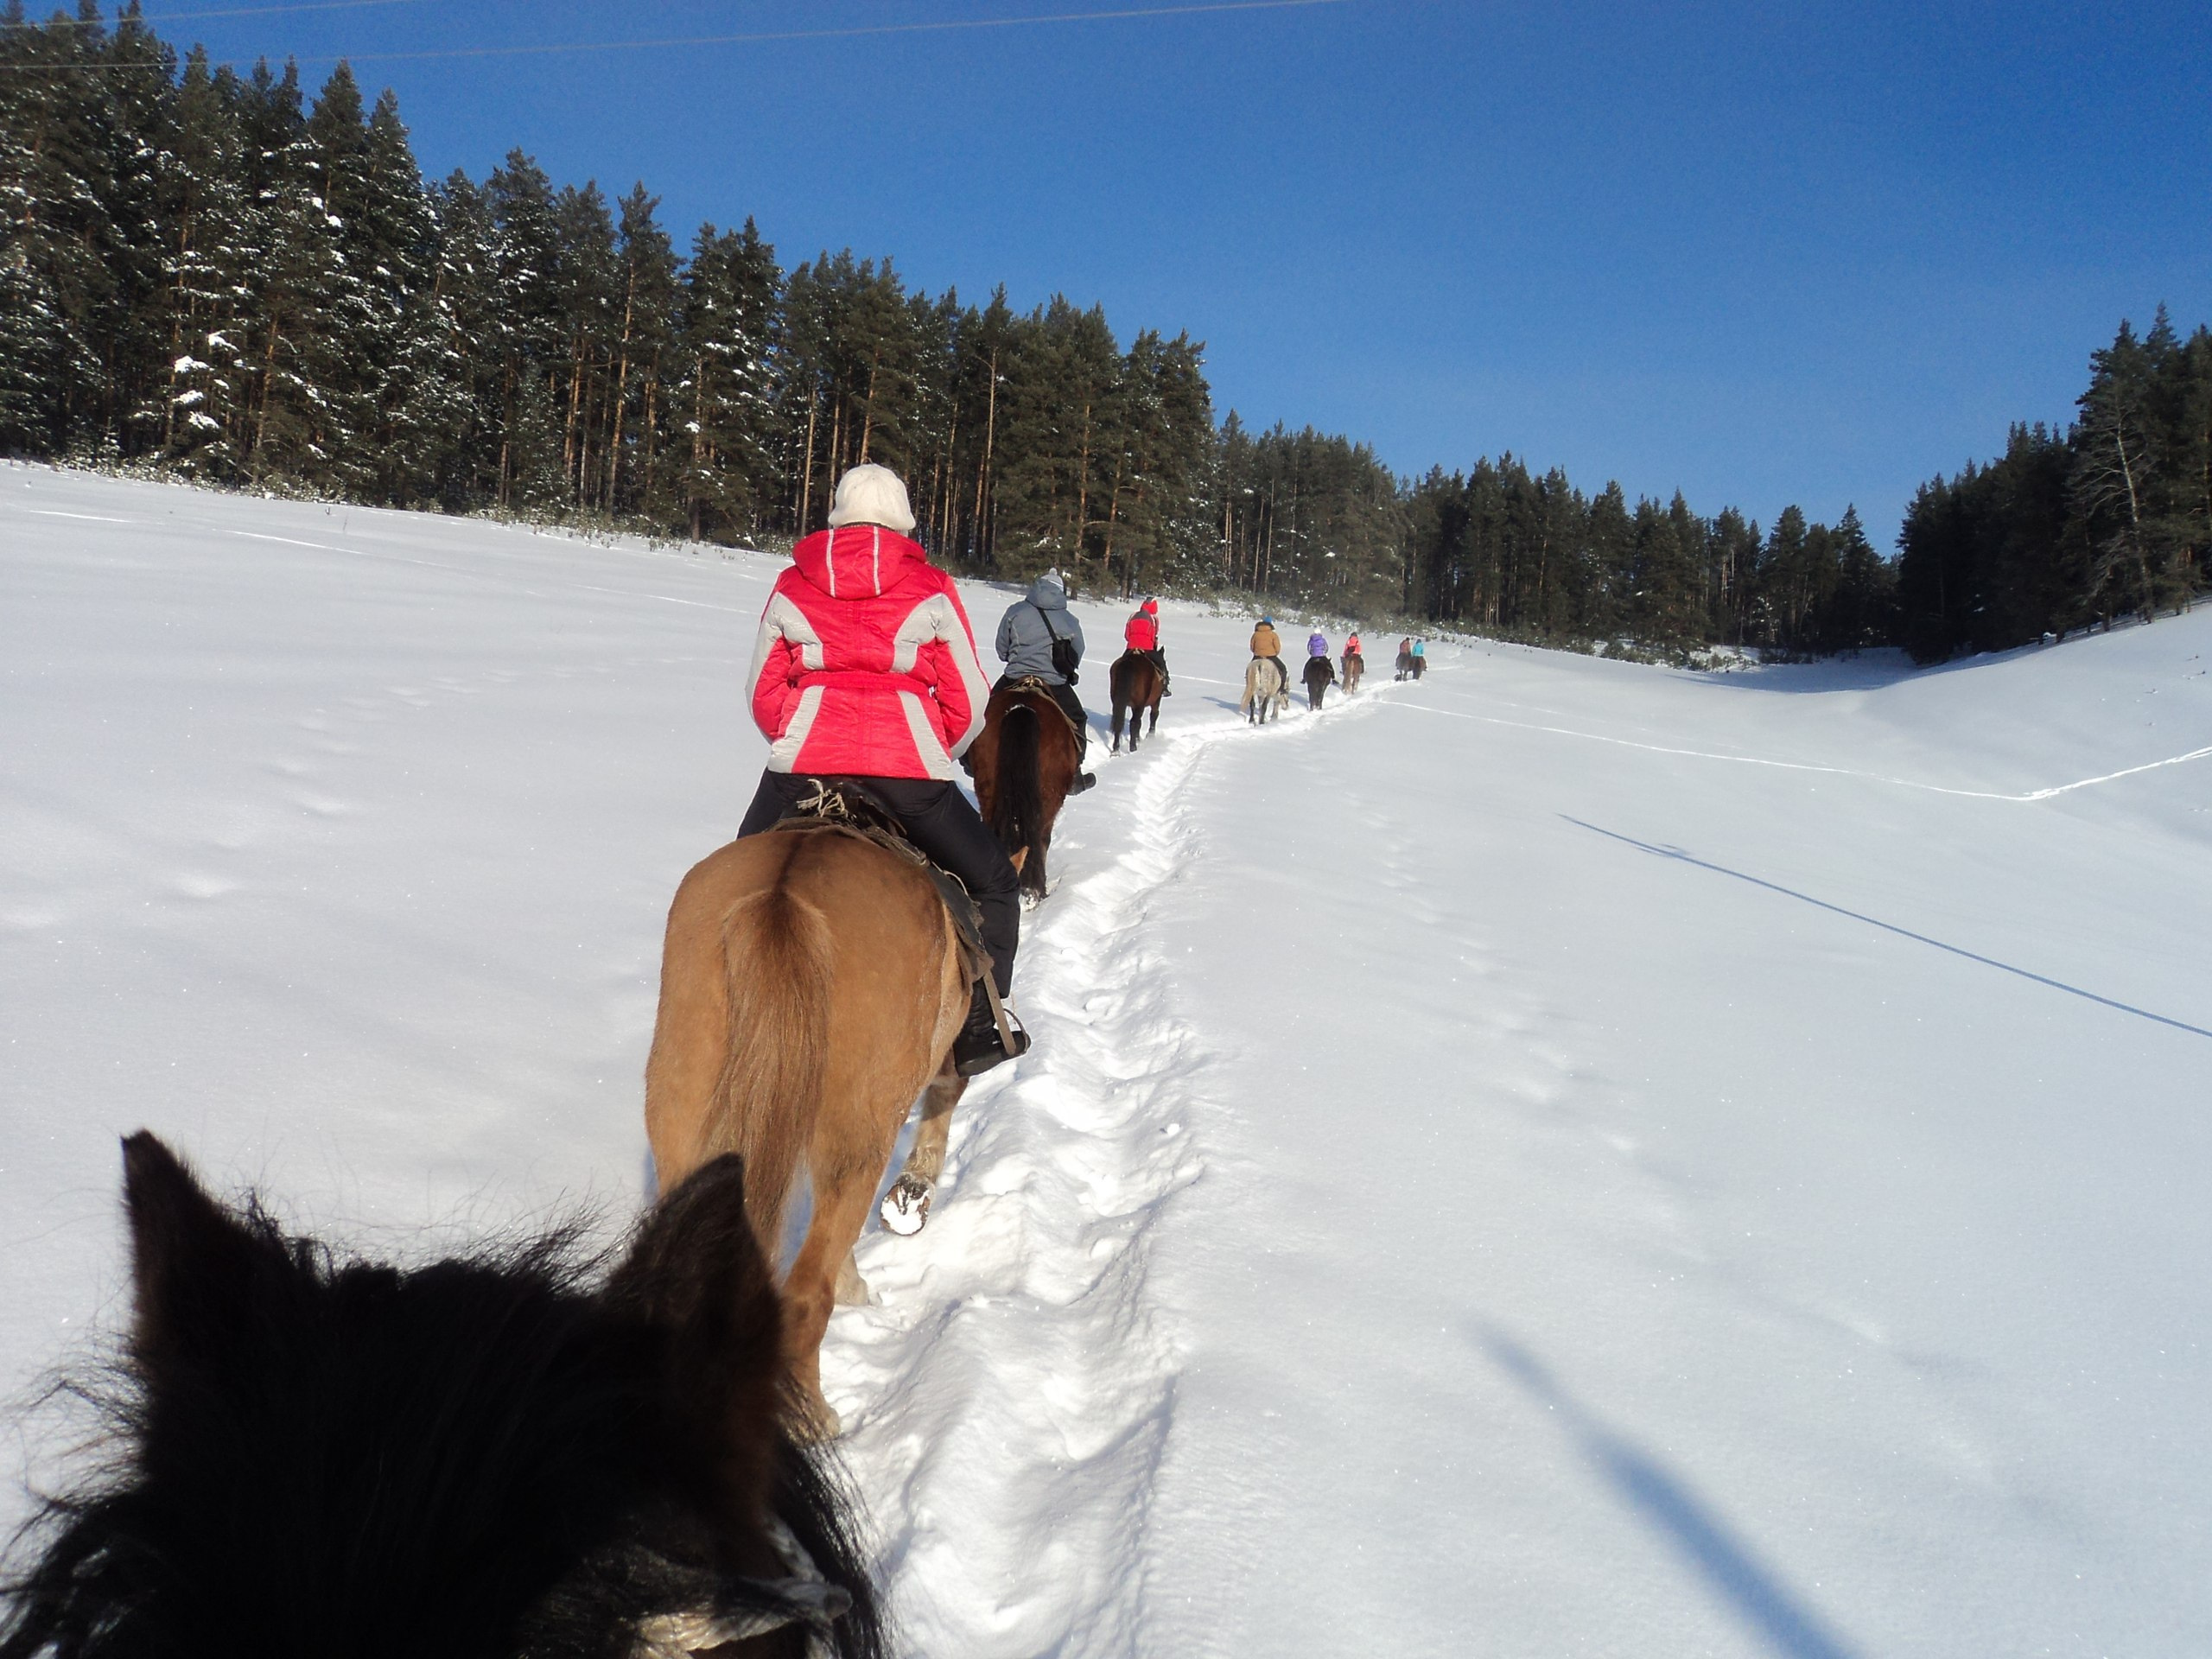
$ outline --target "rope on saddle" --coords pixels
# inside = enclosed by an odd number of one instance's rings
[[[869,842],[920,870],[931,880],[953,925],[968,980],[981,981],[1002,1039],[1012,1047],[1011,1023],[996,988],[991,956],[982,938],[980,911],[966,887],[957,875],[929,859],[908,837],[900,821],[855,782],[817,779],[814,792],[793,804],[791,812],[770,827],[772,833],[834,833]]]

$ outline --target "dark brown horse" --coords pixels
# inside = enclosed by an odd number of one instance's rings
[[[704,1648],[730,1659],[876,1658],[887,1651],[851,1506],[827,1465],[792,1439],[787,1412],[779,1300],[747,1209],[744,1166],[729,1155],[707,1161],[659,1200],[611,1271],[581,1249],[575,1229],[405,1265],[379,1263],[281,1229],[259,1202],[219,1203],[165,1145],[143,1132],[123,1146],[134,1308],[123,1362],[85,1379],[79,1395],[103,1410],[105,1430],[74,1489],[48,1501],[25,1535],[0,1600],[0,1654],[104,1659],[158,1654],[168,1659],[671,1659]]]
[[[1310,709],[1317,712],[1322,709],[1326,688],[1335,681],[1335,671],[1330,658],[1325,655],[1309,657],[1303,673],[1304,683],[1308,692]]]
[[[974,781],[979,808],[1020,874],[1022,888],[1033,899],[1041,899],[1046,892],[1046,857],[1052,826],[1080,769],[1081,747],[1073,726],[1043,682],[1026,678],[995,690],[987,707],[985,727],[964,758]]]
[[[1133,753],[1138,746],[1140,731],[1148,710],[1151,724],[1146,728],[1155,732],[1165,682],[1158,665],[1148,653],[1128,650],[1113,663],[1109,678],[1112,709],[1112,753],[1120,753],[1125,712],[1128,715],[1129,747]]]

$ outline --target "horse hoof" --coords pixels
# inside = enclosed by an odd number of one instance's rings
[[[931,1184],[909,1173],[901,1173],[882,1201],[879,1211],[881,1223],[887,1230],[902,1236],[912,1236],[923,1230],[928,1217],[932,1192]]]
[[[833,1301],[837,1306],[865,1306],[873,1305],[873,1298],[866,1280],[858,1271],[849,1255],[840,1270],[834,1290]]]

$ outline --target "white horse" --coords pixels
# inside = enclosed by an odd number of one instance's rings
[[[1262,723],[1285,712],[1288,706],[1287,671],[1279,658],[1255,657],[1248,667],[1243,696],[1239,705],[1240,711],[1246,714],[1249,723]]]

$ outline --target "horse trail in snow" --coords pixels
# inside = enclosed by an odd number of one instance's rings
[[[1166,1203],[1205,1175],[1201,1119],[1213,1072],[1228,1058],[1177,1014],[1173,970],[1148,926],[1205,845],[1188,786],[1216,742],[1294,740],[1323,720],[1381,707],[1380,685],[1314,714],[1303,709],[1255,729],[1237,715],[1160,734],[1129,757],[1097,754],[1103,787],[1077,809],[1084,840],[1060,837],[1058,885],[1026,919],[1016,1006],[1038,1038],[1031,1057],[971,1087],[955,1117],[944,1178],[925,1231],[903,1238],[871,1224],[856,1253],[873,1305],[836,1313],[823,1350],[824,1389],[846,1424],[842,1447],[870,1503],[903,1652],[974,1656],[1126,1654],[1136,1645],[1146,1583],[1142,1550],[1151,1494],[1172,1421],[1183,1348],[1173,1314],[1149,1294],[1151,1236]],[[1111,861],[1083,874],[1084,848],[1102,844]],[[1111,788],[1124,763],[1137,774],[1131,787]]]

